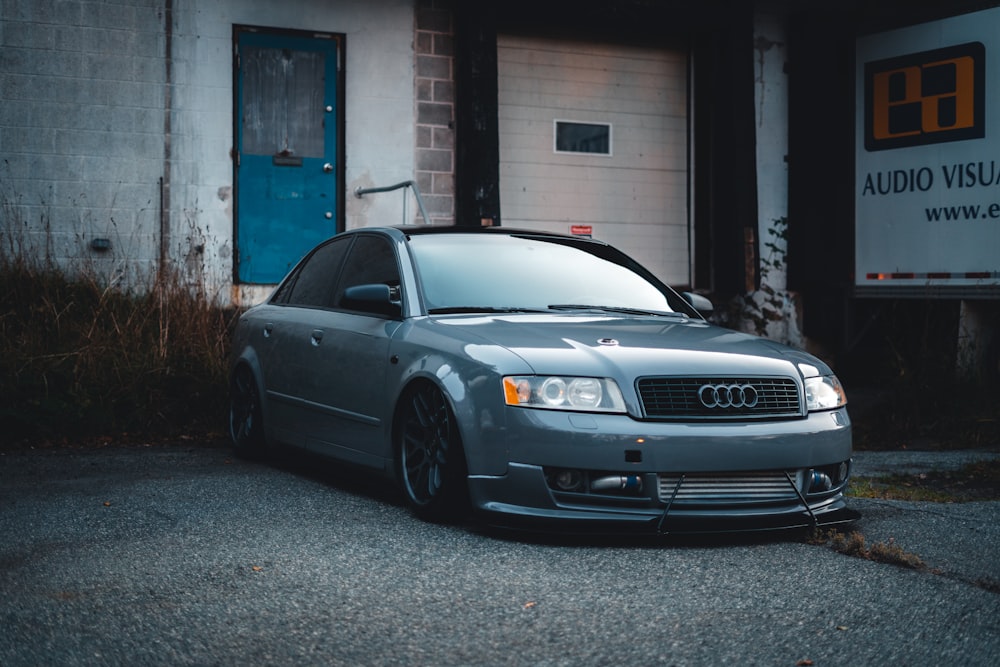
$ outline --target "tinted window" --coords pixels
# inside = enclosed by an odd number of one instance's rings
[[[287,300],[288,304],[315,307],[329,307],[330,297],[351,239],[347,238],[339,238],[319,247],[305,262],[296,276]]]
[[[555,121],[555,152],[570,152],[611,155],[611,124],[598,124],[561,121]]]
[[[679,299],[668,289],[651,282],[631,259],[611,248],[567,239],[491,234],[431,234],[424,236],[412,236],[410,243],[419,272],[428,310],[484,307],[501,309],[510,308],[546,309],[551,306],[572,304],[629,308],[662,312],[685,310],[672,300]]]
[[[371,234],[358,237],[345,264],[333,303],[336,307],[376,313],[395,317],[401,313],[399,307],[388,304],[373,305],[375,304],[352,302],[344,297],[347,287],[366,284],[383,284],[397,289],[397,296],[400,283],[399,272],[393,247],[387,239]]]

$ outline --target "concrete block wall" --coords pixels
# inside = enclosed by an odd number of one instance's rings
[[[150,277],[158,256],[160,183],[164,167],[164,14],[161,0],[132,0],[126,3],[91,0],[4,0],[0,5],[0,216],[4,252],[21,252],[75,271],[86,271],[110,281],[142,282]],[[107,239],[111,249],[98,251],[90,248],[94,239]]]
[[[357,187],[384,186],[413,178],[414,134],[413,46],[414,18],[413,0],[348,0],[334,3],[324,0],[173,0],[175,18],[172,37],[171,212],[171,255],[184,272],[198,279],[210,294],[245,305],[260,301],[271,291],[269,286],[240,285],[225,293],[232,284],[234,239],[233,192],[233,25],[342,34],[346,45],[341,66],[346,69],[344,154],[345,158],[345,228],[402,223],[404,207],[400,192],[355,197]],[[415,205],[407,211],[412,218]]]
[[[233,24],[327,32],[345,35],[345,185],[343,193],[347,229],[415,219],[416,206],[407,209],[400,194],[355,198],[355,188],[414,179],[416,169],[415,0],[169,0],[1,0],[0,5],[0,245],[69,269],[85,269],[139,289],[150,284],[163,256],[185,276],[221,300],[244,301],[232,287],[233,260]],[[431,158],[422,171],[433,218],[447,220],[453,210],[449,117],[433,111],[422,126]],[[420,32],[430,37],[426,52],[432,67],[419,75],[430,85],[427,102],[438,105],[450,95],[449,17],[432,7],[431,20]],[[110,250],[92,250],[93,239],[109,240]],[[267,290],[262,288],[248,298],[257,301]]]

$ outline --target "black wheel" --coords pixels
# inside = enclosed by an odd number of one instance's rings
[[[263,456],[265,448],[261,410],[258,388],[250,368],[245,365],[240,365],[235,370],[232,377],[230,391],[229,423],[230,435],[237,455],[249,458],[259,458]]]
[[[458,519],[465,513],[468,503],[465,460],[454,416],[441,391],[433,385],[424,384],[408,390],[401,401],[396,433],[397,459],[399,479],[407,502],[418,516],[426,521],[442,522]]]

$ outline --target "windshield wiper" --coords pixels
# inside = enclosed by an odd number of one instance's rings
[[[428,314],[454,314],[477,313],[538,313],[546,311],[532,308],[510,307],[476,306],[453,306],[449,307],[433,308],[428,310]]]
[[[547,307],[551,310],[571,310],[592,311],[609,312],[626,314],[677,317],[687,319],[687,314],[671,311],[661,311],[615,306],[584,304],[552,304]]]

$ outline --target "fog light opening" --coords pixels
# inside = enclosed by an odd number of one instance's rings
[[[551,478],[555,487],[562,491],[579,491],[583,484],[583,475],[579,470],[567,469],[563,469],[555,472]]]

